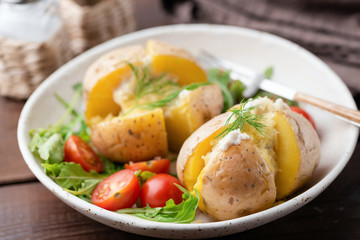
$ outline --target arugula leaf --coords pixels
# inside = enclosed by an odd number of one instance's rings
[[[94,189],[102,180],[108,176],[104,174],[100,174],[94,171],[87,172],[78,164],[71,162],[63,162],[61,163],[42,163],[41,166],[44,167],[46,174],[51,178],[61,187],[65,190],[75,195],[81,195],[84,197],[89,197]]]
[[[208,74],[208,78],[209,76],[210,81],[213,81],[218,83],[226,87],[230,84],[231,80],[230,75],[230,71],[224,71],[220,69],[214,68],[213,69],[209,69]]]
[[[165,207],[152,208],[149,206],[142,208],[135,208],[123,209],[116,211],[119,213],[124,213],[133,215],[147,220],[161,222],[184,223],[190,223],[194,221],[198,204],[199,198],[199,194],[195,189],[196,196],[192,196],[186,189],[176,184],[175,185],[184,192],[182,196],[184,200],[180,204],[176,205],[172,199],[168,200]]]
[[[86,124],[83,116],[73,109],[76,103],[77,103],[81,95],[82,89],[82,85],[77,83],[74,87],[75,93],[70,103],[68,103],[59,95],[55,94],[55,96],[58,100],[66,109],[64,114],[56,124],[48,126],[47,128],[40,128],[31,130],[29,134],[31,138],[29,146],[30,151],[34,154],[34,156],[43,161],[47,161],[50,163],[58,163],[62,162],[64,155],[63,150],[65,141],[70,135],[75,134],[79,136],[87,142],[90,141],[90,129]],[[70,121],[66,122],[70,114],[72,117]]]
[[[123,169],[124,169],[124,165],[122,164],[118,164],[114,162],[111,161],[103,156],[99,154],[99,156],[103,164],[103,168],[102,172],[103,174],[110,175]]]
[[[74,110],[72,105],[68,103],[59,95],[55,93],[56,94],[54,94],[57,99],[67,110],[67,112],[70,112],[73,117],[68,124],[67,124],[60,126],[60,131],[65,139],[67,139],[70,135],[74,134],[79,136],[83,140],[87,142],[89,142],[91,138],[90,128],[87,126],[85,121],[83,115],[80,115],[75,109]],[[82,85],[83,84],[79,83],[73,86],[75,93],[75,97],[80,96],[82,92]],[[77,130],[73,130],[77,128],[79,129]]]
[[[270,67],[269,67],[264,71],[264,75],[267,79],[271,79],[273,75],[274,69],[271,65]]]
[[[58,163],[63,161],[64,156],[64,152],[62,147],[63,145],[63,140],[60,134],[56,133],[54,133],[44,142],[39,146],[38,147],[38,151],[40,158],[46,160],[50,160],[51,162]]]
[[[71,190],[67,189],[65,190],[75,195],[91,195],[95,187],[99,184],[101,180],[97,179],[87,179],[82,182],[80,186],[77,190]]]
[[[45,130],[46,129],[39,129],[30,131],[31,140],[29,146],[30,151],[38,158],[42,160],[51,162],[52,163],[58,163],[62,161],[64,156],[63,147],[64,142],[60,134]]]
[[[230,75],[230,71],[223,71],[219,69],[213,68],[215,69],[209,69],[208,73],[208,77],[210,82],[216,82],[219,86],[222,92],[223,96],[224,103],[223,112],[224,112],[232,106],[234,105],[234,99],[229,89],[228,88],[231,81]]]
[[[240,103],[243,98],[243,93],[246,88],[246,86],[240,81],[234,81],[230,84],[229,89],[231,93],[235,103]]]

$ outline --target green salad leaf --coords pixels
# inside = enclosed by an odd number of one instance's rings
[[[56,163],[60,162],[63,160],[64,154],[62,147],[64,141],[63,140],[60,134],[56,133],[54,133],[41,144],[38,145],[38,152],[41,159],[47,160],[52,159],[50,160]],[[38,138],[41,139],[39,143],[45,138]]]
[[[63,146],[64,142],[62,136],[57,133],[52,131],[48,131],[45,129],[39,129],[30,131],[31,140],[29,146],[30,151],[34,154],[34,156],[44,161],[48,161],[52,163],[58,163],[63,161],[64,154],[63,150]]]
[[[241,101],[242,97],[242,94],[246,87],[245,86],[241,81],[237,80],[232,80],[230,76],[230,71],[224,71],[220,69],[214,68],[208,70],[208,77],[210,82],[216,82],[219,86],[222,92],[224,102],[224,106],[222,112],[225,112],[231,107],[235,104]]]
[[[265,78],[270,79],[271,79],[273,75],[274,69],[272,66],[268,67],[264,72],[264,74]]]
[[[111,161],[103,156],[99,154],[98,154],[103,164],[103,169],[101,173],[106,175],[110,175],[123,169],[124,169],[124,165],[122,164],[116,163]]]
[[[88,141],[90,140],[90,130],[86,124],[83,116],[75,111],[74,107],[80,98],[82,93],[82,89],[81,85],[77,84],[74,88],[75,93],[70,103],[68,103],[62,98],[59,95],[55,94],[55,97],[63,104],[66,109],[64,114],[56,124],[48,126],[47,128],[32,129],[29,133],[31,139],[29,144],[29,148],[32,153],[41,161],[46,161],[50,163],[59,163],[63,161],[64,155],[63,149],[65,141],[71,134],[75,134],[81,137],[83,140]],[[72,118],[68,122],[67,120],[71,114]]]
[[[196,190],[196,196],[194,196],[187,191],[186,189],[176,184],[175,185],[184,192],[182,196],[184,200],[180,204],[176,205],[172,199],[168,200],[165,207],[152,208],[149,206],[142,208],[135,208],[123,209],[116,211],[119,213],[124,213],[133,215],[147,220],[159,222],[185,223],[190,223],[194,221],[198,204],[199,199],[199,195]]]
[[[100,174],[94,171],[87,172],[78,164],[71,162],[62,162],[60,163],[42,163],[41,166],[44,167],[46,174],[61,187],[65,190],[77,196],[81,195],[83,199],[90,199],[93,190],[102,180],[109,175],[104,174]]]
[[[229,85],[231,80],[230,75],[230,71],[223,71],[219,69],[213,68],[215,69],[209,69],[208,73],[208,77],[210,82],[216,82],[219,86],[222,92],[223,96],[224,103],[223,112],[224,112],[232,106],[234,105],[234,100],[232,95],[229,89],[228,88]]]

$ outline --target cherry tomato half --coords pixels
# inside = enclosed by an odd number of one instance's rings
[[[176,205],[182,202],[182,195],[183,193],[174,183],[181,185],[178,179],[168,174],[161,173],[152,177],[146,181],[141,190],[140,200],[143,207],[145,207],[148,203],[151,208],[158,207],[164,207],[169,199],[173,199]]]
[[[295,106],[291,106],[290,109],[293,111],[298,113],[302,115],[311,123],[315,130],[316,130],[316,126],[314,121],[312,117],[303,109],[299,107]]]
[[[144,171],[148,171],[156,173],[167,173],[169,172],[170,164],[170,160],[168,159],[157,159],[159,160],[154,160],[138,162],[135,163],[125,164],[125,168],[128,169],[135,171],[133,172],[140,170]]]
[[[140,195],[140,185],[136,176],[135,176],[133,171],[127,169],[123,169],[113,174],[101,181],[98,185],[94,190],[91,197],[92,202],[96,205],[105,209],[114,211],[119,209],[132,207],[138,199]]]
[[[75,135],[71,135],[66,141],[65,143],[64,150],[64,161],[67,162],[74,162],[80,164],[85,171],[96,170],[94,171],[98,172],[102,171],[103,167],[103,165],[99,157],[95,152],[90,146],[89,144],[84,141],[79,137]]]

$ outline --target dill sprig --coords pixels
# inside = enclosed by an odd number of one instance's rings
[[[253,127],[258,132],[263,136],[265,137],[266,130],[266,126],[262,122],[264,119],[262,115],[258,115],[251,112],[256,106],[248,107],[246,107],[246,105],[247,101],[242,101],[239,105],[239,107],[228,110],[231,114],[226,121],[223,130],[216,138],[220,137],[221,138],[225,137],[226,135],[232,131],[239,129],[241,131],[243,130],[246,124],[247,124]],[[235,118],[233,121],[231,120]]]
[[[135,66],[130,63],[127,63],[132,70],[135,76],[137,84],[135,96],[135,105],[131,107],[128,111],[123,114],[122,116],[126,115],[135,109],[141,108],[142,109],[153,109],[159,107],[164,107],[177,97],[178,97],[182,90],[186,90],[190,91],[195,89],[201,86],[210,84],[210,82],[200,83],[193,83],[182,87],[177,83],[169,79],[165,73],[159,76],[155,77],[152,76],[150,67],[147,65],[140,67]],[[144,103],[139,103],[140,99],[144,98],[145,96],[155,94],[164,97],[161,99]]]
[[[170,94],[166,97],[162,99],[154,101],[149,102],[145,104],[139,106],[140,108],[147,109],[153,109],[159,107],[163,107],[176,98],[183,90],[187,90],[189,91],[194,90],[199,87],[202,86],[210,84],[210,82],[204,82],[202,83],[193,83],[185,86],[174,92]]]
[[[136,102],[137,102],[142,98],[147,95],[154,94],[161,94],[166,90],[168,86],[173,86],[174,88],[179,87],[180,87],[178,84],[173,81],[169,79],[167,79],[167,74],[161,74],[160,76],[154,77],[151,76],[151,70],[149,66],[150,65],[145,65],[142,67],[135,67],[132,63],[128,63],[129,66],[133,72],[135,76],[137,84],[135,97],[136,95]]]

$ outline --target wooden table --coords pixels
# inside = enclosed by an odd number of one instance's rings
[[[4,98],[0,98],[0,205],[0,239],[118,239],[148,239],[144,237],[116,230],[89,219],[66,205],[58,199],[40,183],[36,179],[27,167],[19,151],[17,143],[16,132],[19,115],[24,103]],[[360,144],[358,143],[351,159],[339,177],[317,198],[302,208],[278,220],[252,230],[226,237],[225,239],[325,239],[360,239]],[[170,23],[168,19],[160,13],[157,2],[153,1],[136,1],[136,15],[140,28]],[[157,13],[155,18],[148,18],[143,9],[152,9]],[[360,102],[359,94],[354,94],[359,106]]]

